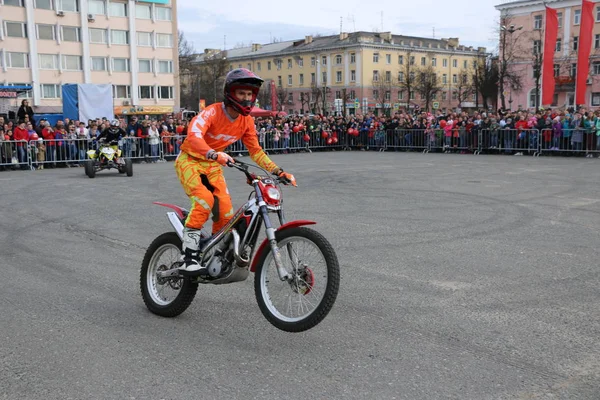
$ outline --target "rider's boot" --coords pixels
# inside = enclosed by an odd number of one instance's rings
[[[207,277],[209,276],[207,268],[201,264],[202,253],[200,252],[201,240],[202,239],[201,230],[188,228],[186,226],[183,231],[182,251],[183,255],[183,265],[179,269],[183,274],[196,276]]]

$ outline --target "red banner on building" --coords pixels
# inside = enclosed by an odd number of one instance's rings
[[[558,19],[556,9],[546,7],[546,18],[543,59],[542,68],[542,105],[549,105],[553,104],[554,93],[555,89],[554,66],[554,55],[556,47],[558,28]]]
[[[577,106],[586,104],[586,83],[589,72],[589,58],[591,51],[594,22],[594,3],[588,0],[582,0],[581,23],[579,38],[576,77],[576,94],[575,102]]]

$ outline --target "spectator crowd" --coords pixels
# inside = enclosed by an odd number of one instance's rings
[[[287,153],[312,149],[343,148],[347,149],[412,151],[425,149],[449,153],[463,153],[484,152],[515,155],[534,154],[544,151],[549,154],[600,157],[600,109],[594,111],[582,108],[578,110],[503,111],[443,112],[399,111],[382,117],[371,113],[356,116],[292,115],[284,117],[260,117],[255,119],[258,138],[264,148],[273,153]],[[86,121],[63,119],[53,126],[45,120],[35,121],[33,111],[24,103],[18,113],[19,119],[16,123],[0,118],[0,170],[35,167],[55,167],[78,166],[85,160],[87,151],[96,148],[95,138],[111,124],[106,118]],[[166,116],[155,118],[132,116],[119,118],[120,126],[126,133],[119,145],[125,156],[140,162],[152,162],[174,158],[178,153],[190,121]],[[234,153],[243,151],[242,145],[236,144],[229,149]]]

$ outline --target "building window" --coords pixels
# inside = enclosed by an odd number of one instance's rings
[[[292,75],[288,75],[288,86],[292,86],[293,84],[293,80]]]
[[[555,77],[560,75],[560,64],[554,64],[553,67],[554,75]]]
[[[135,17],[139,19],[151,19],[151,7],[150,5],[146,5],[136,4]]]
[[[443,74],[442,77],[442,84],[447,84],[447,74]]]
[[[386,91],[385,94],[385,101],[389,102],[391,99],[391,91]]]
[[[139,91],[138,95],[140,99],[153,99],[154,97],[154,86],[139,86]]]
[[[316,64],[316,57],[311,57],[311,66],[313,66],[313,68]]]
[[[447,67],[448,65],[448,60],[446,59],[441,60],[443,61],[443,67]]]
[[[53,5],[52,0],[35,0],[35,8],[40,9],[53,10]],[[6,0],[5,0],[5,4],[6,4]]]
[[[288,104],[293,104],[293,93],[288,93],[288,100],[287,98]]]
[[[377,90],[373,90],[373,98],[376,100],[378,100],[379,96],[379,91]]]
[[[463,68],[466,69],[468,68],[468,62],[467,60],[463,60]]]
[[[316,82],[316,75],[315,73],[311,73],[311,84],[315,84]]]
[[[304,74],[299,74],[299,85],[302,85],[300,86],[304,85]]]
[[[576,75],[577,65],[576,63],[572,63],[571,65],[570,74],[571,77],[575,77]]]
[[[387,64],[391,64],[391,54],[386,54],[386,62]]]
[[[391,82],[391,71],[385,71],[385,82]]]
[[[562,40],[559,38],[557,38],[556,42],[556,46],[555,50],[556,52],[560,52],[562,48]]]
[[[356,72],[355,70],[351,70],[350,73],[351,74],[350,81],[355,82],[356,80]]]
[[[60,85],[54,84],[41,84],[41,97],[45,99],[57,99],[61,98],[61,90]]]
[[[542,28],[542,17],[541,15],[538,15],[534,16],[534,29],[537,30],[541,30]]]
[[[432,63],[431,65],[434,67],[438,66],[437,65],[437,60],[435,57],[431,59]]]
[[[130,72],[130,68],[129,59],[125,58],[114,58],[113,61],[113,72]]]
[[[373,56],[373,61],[374,63],[378,63],[379,61],[379,53],[374,53]]]
[[[39,54],[39,68],[42,69],[53,70],[57,70],[59,65],[58,62],[58,55],[52,54]]]
[[[443,100],[447,100],[447,92],[443,91],[445,92],[442,92],[442,94],[441,99]]]
[[[8,68],[29,68],[29,60],[28,53],[8,52],[7,55]]]
[[[373,73],[373,80],[374,82],[378,82],[379,80],[379,72],[378,70],[374,70]]]
[[[596,49],[600,48],[600,35],[596,33],[594,43],[594,48]]]
[[[356,94],[355,90],[351,90],[350,93],[350,99],[356,99]]]
[[[600,93],[596,92],[594,93],[592,93],[592,97],[591,100],[592,106],[600,106]]]
[[[404,59],[403,55],[399,55],[398,58],[398,64],[403,65],[404,63]]]
[[[342,56],[340,55],[336,55],[335,59],[336,65],[341,65],[342,63]]]
[[[297,62],[298,62],[298,66],[300,67],[303,67],[303,58],[299,58]]]
[[[78,1],[76,0],[55,0],[58,1],[58,10],[70,12],[77,12],[79,11],[78,6]]]
[[[128,16],[127,11],[127,3],[113,2],[111,1],[109,4],[109,14],[110,16],[121,17],[126,17]]]
[[[101,29],[91,28],[89,29],[90,39],[90,43],[101,44],[106,44],[107,42],[107,30],[105,29]]]
[[[560,13],[557,13],[558,25],[559,28],[563,27],[562,26],[563,19],[563,15],[561,11]]]
[[[129,85],[113,85],[113,98],[124,99],[126,99],[131,98],[130,87]]]
[[[137,45],[140,46],[152,46],[152,36],[151,32],[137,32]]]
[[[161,33],[157,34],[157,47],[170,48],[172,48],[173,45],[172,34],[166,34]]]
[[[468,80],[468,78],[466,74],[465,74],[463,75],[462,76],[462,84],[467,84]]]
[[[276,60],[276,62],[275,62],[277,70],[281,70],[282,66],[282,60]]]
[[[293,65],[292,60],[293,59],[288,59],[287,62],[287,66],[288,64],[287,68],[290,69],[291,69]]]
[[[421,66],[426,66],[426,57],[421,57]]]
[[[322,56],[322,65],[327,65],[327,58],[326,56]]]
[[[282,77],[280,76],[278,76],[278,86],[281,87],[282,85]]]
[[[458,81],[457,74],[453,74],[452,77],[452,83],[458,83]]]
[[[3,4],[6,6],[14,6],[23,7],[23,0],[4,0]]]
[[[538,96],[536,94],[535,88],[531,90],[529,96],[529,107],[536,107],[537,105],[537,100]]]
[[[398,81],[402,83],[406,80],[405,79],[404,72],[399,72],[398,75]]]
[[[458,61],[457,59],[453,59],[452,66],[453,68],[457,68]]]
[[[162,74],[169,74],[173,73],[173,62],[170,60],[159,60],[158,65],[159,69],[158,72]]]
[[[579,25],[581,20],[581,11],[580,9],[578,10],[574,10],[574,25]]]
[[[159,99],[173,99],[173,86],[159,86],[158,89],[158,94]]]
[[[267,64],[267,68],[270,72],[271,68],[271,61],[268,61]]]
[[[335,99],[341,99],[341,91],[336,91],[335,94]]]
[[[415,65],[415,58],[414,56],[410,56],[409,63],[411,65]]]
[[[92,57],[91,60],[91,70],[94,71],[105,71],[107,70],[107,66],[106,59],[105,57]]]
[[[323,72],[322,75],[322,83],[326,84],[327,82],[327,72]]]
[[[261,62],[257,62],[257,71],[259,71],[260,73],[261,69]]]
[[[120,45],[129,45],[129,32],[124,30],[111,30],[111,44]]]
[[[62,39],[63,41],[74,42],[80,42],[80,28],[77,27],[61,26],[61,33]]]
[[[88,0],[88,11],[90,14],[94,14],[105,15],[106,13],[104,0]]]
[[[350,62],[351,64],[355,64],[356,62],[356,54],[354,53],[350,53]]]
[[[82,58],[81,56],[71,55],[63,55],[62,58],[62,66],[64,70],[81,71],[82,69]]]
[[[399,91],[398,94],[398,100],[403,100],[404,98],[404,93],[403,91]]]
[[[142,73],[152,73],[152,60],[148,59],[140,59],[138,60],[139,64],[139,72]]]
[[[26,24],[21,22],[5,22],[5,30],[6,36],[11,37],[26,38],[27,36],[26,28]]]
[[[533,54],[540,54],[541,52],[541,40],[534,40],[533,43]]]
[[[341,83],[342,81],[342,72],[340,71],[336,71],[336,81],[337,83]]]
[[[155,7],[155,14],[156,20],[165,21],[171,21],[172,19],[172,12],[171,8],[163,7]]]
[[[415,100],[415,92],[413,91],[411,91],[409,98],[411,100]]]
[[[251,71],[252,70],[252,66],[251,63],[247,63],[247,69]]]
[[[574,36],[576,37],[573,37],[573,50],[577,50],[578,48],[578,38],[579,40],[578,36]]]

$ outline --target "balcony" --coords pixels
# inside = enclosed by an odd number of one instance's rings
[[[573,76],[556,76],[555,79],[555,90],[558,91],[574,91],[575,89],[575,77]]]

